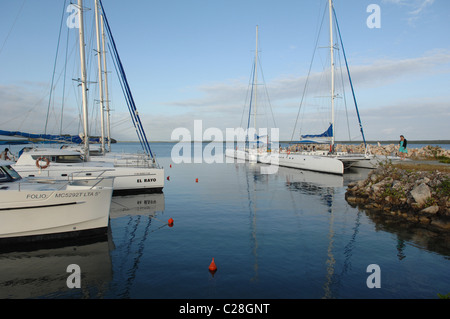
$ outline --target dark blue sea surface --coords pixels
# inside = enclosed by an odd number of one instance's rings
[[[191,158],[204,159],[198,163],[175,163],[171,155],[173,143],[153,143],[152,148],[168,178],[162,194],[114,196],[111,209],[110,229],[107,236],[93,242],[59,243],[58,247],[31,247],[25,250],[0,253],[0,298],[96,298],[207,299],[313,299],[327,298],[346,299],[408,299],[413,298],[438,299],[438,294],[450,294],[450,241],[448,236],[427,229],[383,219],[379,215],[350,206],[344,198],[348,182],[366,178],[368,170],[353,170],[342,177],[279,167],[277,174],[262,174],[261,164],[241,163],[206,163],[205,143],[197,155],[191,147]],[[81,288],[68,288],[67,281],[70,274],[67,270],[69,264],[79,265],[81,272]],[[372,273],[367,267],[374,264],[379,266],[379,288],[369,288],[367,282]],[[113,145],[113,152],[126,152],[140,150],[138,143],[119,143]],[[213,257],[218,270],[212,275],[208,269]],[[220,159],[221,144],[214,154]],[[175,222],[170,228],[167,222],[171,217]]]

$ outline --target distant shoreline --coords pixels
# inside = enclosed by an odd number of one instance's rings
[[[450,140],[408,140],[408,144],[450,144]],[[387,140],[385,141],[366,141],[367,144],[397,144],[399,140]],[[363,141],[336,141],[335,144],[359,144],[363,143]],[[149,141],[149,143],[189,143],[191,142],[175,141]],[[117,143],[139,143],[139,141],[117,141]],[[196,142],[209,143],[215,141],[193,141]],[[289,141],[281,141],[278,143],[288,144],[291,142]],[[237,141],[226,141],[222,143],[232,143]],[[240,143],[244,143],[244,141],[239,141]]]
[[[450,140],[408,140],[408,144],[450,144]],[[384,141],[366,141],[367,144],[397,144],[399,140],[386,140]],[[335,144],[362,144],[364,141],[336,141]],[[149,141],[149,143],[189,143],[191,142],[175,141]],[[14,145],[14,142],[19,142],[14,140],[10,140],[0,139],[1,144],[8,144],[8,142]],[[118,141],[113,144],[123,143],[139,143],[139,141]],[[289,141],[281,141],[278,143],[287,144],[292,143]],[[193,141],[195,142],[210,143],[215,141]],[[222,143],[232,143],[237,141],[226,141]],[[26,143],[26,141],[20,140],[20,142]],[[239,143],[244,143],[244,141],[239,141]],[[34,142],[29,142],[32,143]]]

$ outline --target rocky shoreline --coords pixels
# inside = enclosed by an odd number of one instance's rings
[[[384,215],[419,225],[450,233],[450,173],[447,171],[429,171],[409,169],[404,169],[397,167],[391,163],[386,162],[381,164],[375,169],[370,172],[365,180],[354,182],[349,184],[345,195],[347,202],[354,207],[358,207]]]
[[[450,150],[443,149],[442,147],[429,145],[424,147],[418,148],[414,148],[414,144],[410,144],[412,145],[408,145],[408,158],[420,160],[421,159],[435,159],[441,157],[450,157]],[[376,155],[380,155],[391,156],[396,155],[399,147],[398,144],[379,145],[369,144],[369,150],[372,154]],[[365,153],[365,148],[364,144],[355,145],[345,144],[336,144],[336,151],[345,151],[355,153]]]

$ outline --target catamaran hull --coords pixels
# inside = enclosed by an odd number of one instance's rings
[[[14,165],[14,169],[23,177],[36,176],[49,177],[60,180],[67,180],[69,176],[75,179],[97,178],[99,176],[115,178],[114,185],[114,195],[138,193],[161,193],[164,186],[164,169],[154,168],[113,167],[72,166],[59,166],[55,164],[51,164],[48,168],[40,170],[31,165]]]
[[[373,169],[379,166],[380,164],[381,163],[391,161],[397,161],[401,160],[400,157],[395,156],[375,155],[369,155],[366,160],[358,161],[351,166],[357,168],[362,168]]]
[[[55,191],[17,190],[10,190],[0,191],[0,243],[39,241],[46,239],[50,239],[79,236],[83,233],[98,233],[105,232],[109,223],[109,215],[112,192],[112,179],[109,187],[89,188],[71,188]]]
[[[225,154],[227,157],[234,158],[241,161],[246,161],[256,163],[258,160],[258,154],[256,151],[248,150],[243,150],[225,149]]]
[[[276,164],[280,166],[299,169],[331,174],[344,175],[344,167],[343,163],[339,160],[335,158],[331,157],[310,155],[296,154],[272,154],[259,157],[261,162]]]

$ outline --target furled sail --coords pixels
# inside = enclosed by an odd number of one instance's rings
[[[18,131],[10,131],[0,130],[0,135],[5,136],[21,138],[25,138],[29,140],[35,141],[46,142],[66,143],[70,143],[79,144],[83,142],[82,136],[74,135],[61,135],[41,134],[37,134],[29,133]],[[90,137],[89,140],[92,143],[100,143],[100,138],[96,137]]]
[[[325,132],[321,133],[323,134],[315,135],[301,135],[301,138],[323,138],[327,137],[331,138],[333,135],[333,126],[331,123],[329,127]]]

